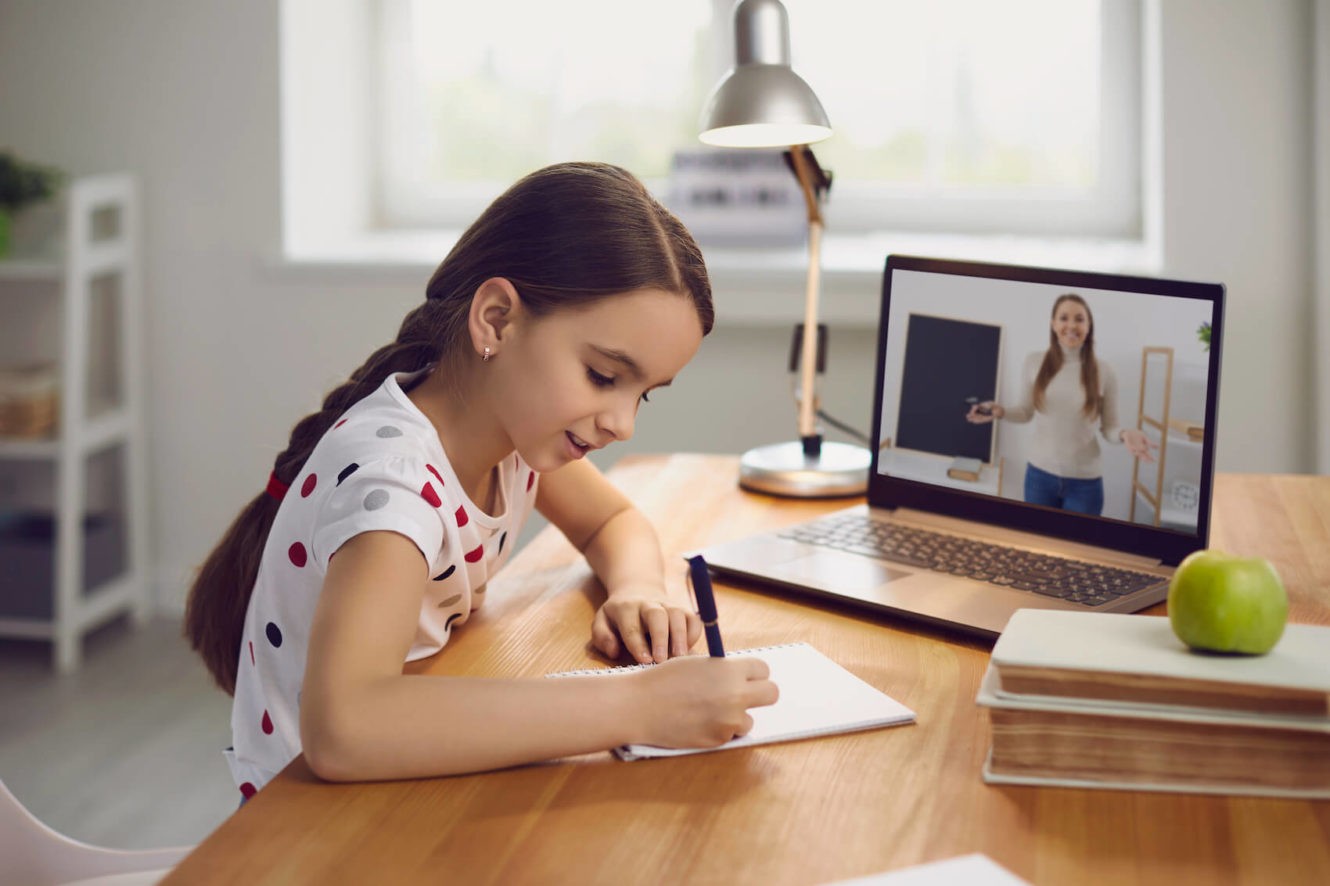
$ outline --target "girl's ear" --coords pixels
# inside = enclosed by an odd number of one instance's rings
[[[472,346],[476,354],[486,358],[498,354],[506,341],[510,338],[513,325],[521,313],[521,299],[515,287],[506,278],[497,277],[487,279],[477,289],[473,296],[468,316],[468,331]]]

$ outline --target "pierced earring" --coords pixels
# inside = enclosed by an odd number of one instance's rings
[[[486,346],[483,350],[482,361],[488,363],[491,358],[492,352],[490,347]]]

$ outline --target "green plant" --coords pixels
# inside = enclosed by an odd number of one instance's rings
[[[56,168],[25,162],[9,151],[0,151],[0,211],[13,213],[27,205],[47,199],[54,195],[64,178],[63,173]]]
[[[1198,328],[1197,332],[1198,338],[1204,346],[1205,351],[1209,352],[1211,341],[1211,323],[1208,321],[1202,323]]]

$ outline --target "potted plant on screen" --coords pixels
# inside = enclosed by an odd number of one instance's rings
[[[0,149],[0,258],[8,254],[10,243],[10,231],[12,216],[29,205],[43,201],[53,196],[63,180],[63,174],[57,169],[23,161],[10,151]]]

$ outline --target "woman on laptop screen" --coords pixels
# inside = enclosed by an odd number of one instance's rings
[[[1152,462],[1151,449],[1157,446],[1139,429],[1118,427],[1117,378],[1111,366],[1096,359],[1094,348],[1094,320],[1089,306],[1081,296],[1069,292],[1058,297],[1052,307],[1048,349],[1027,355],[1022,368],[1019,403],[1005,406],[993,401],[972,404],[965,418],[973,424],[1002,420],[1020,423],[1034,421],[1034,440],[1024,479],[1024,497],[1027,502],[1098,516],[1103,511],[1104,495],[1099,439],[1126,446],[1133,456]]]

